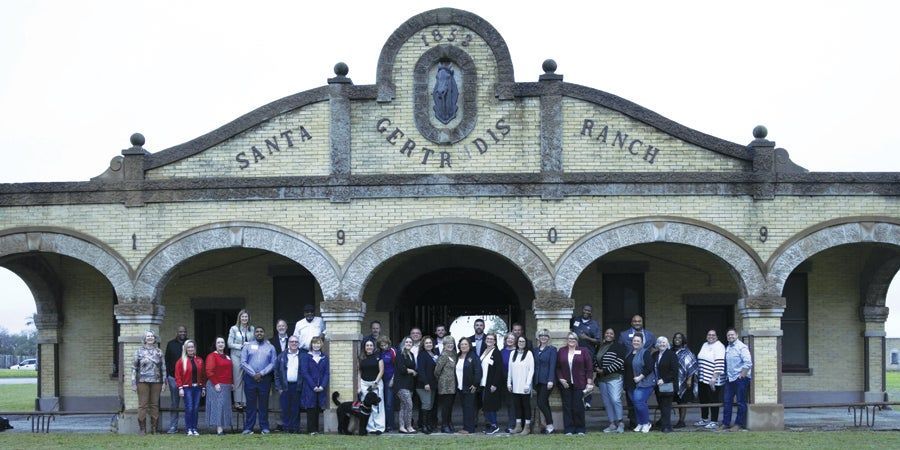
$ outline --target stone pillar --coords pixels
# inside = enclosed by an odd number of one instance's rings
[[[59,411],[60,377],[58,370],[59,342],[59,331],[60,323],[58,314],[46,313],[34,315],[34,323],[37,329],[38,359],[38,378],[37,397],[35,403],[35,410],[42,411]]]
[[[365,316],[366,306],[364,302],[349,300],[326,300],[321,303],[321,315],[326,323],[326,330],[325,337],[330,368],[330,384],[328,388],[329,392],[339,392],[341,400],[346,401],[354,398],[358,388],[358,361],[359,347],[362,339],[361,328]],[[326,432],[337,432],[337,420],[333,403],[329,400],[327,409],[324,414],[324,428]]]
[[[783,334],[781,327],[781,320],[786,304],[784,297],[773,297],[740,298],[738,305],[742,320],[741,338],[750,348],[753,362],[751,388],[748,403],[748,430],[784,430],[784,408],[781,402],[781,338]]]
[[[863,333],[865,365],[864,364],[865,383],[864,402],[880,402],[886,400],[885,359],[885,329],[884,325],[888,315],[888,308],[883,306],[871,306],[865,305],[860,308],[860,317],[864,324],[864,329]]]
[[[163,320],[164,314],[164,307],[156,304],[138,303],[119,303],[114,309],[116,319],[120,325],[119,346],[120,357],[119,366],[119,371],[121,378],[121,390],[124,409],[118,419],[118,432],[122,434],[134,434],[138,432],[137,419],[138,400],[136,392],[131,389],[132,361],[136,351],[143,343],[143,339],[146,331],[151,330],[159,336],[159,326]]]
[[[561,348],[566,345],[566,335],[570,330],[569,326],[574,310],[574,300],[561,295],[550,293],[534,300],[533,306],[536,322],[536,330],[546,329],[550,331],[551,343],[557,348]],[[554,423],[557,430],[563,430],[561,402],[559,395],[550,395],[550,405]],[[537,420],[537,416],[532,419]]]

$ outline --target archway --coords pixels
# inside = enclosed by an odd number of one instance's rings
[[[405,252],[387,261],[378,268],[365,289],[363,299],[370,305],[369,316],[389,322],[388,330],[393,341],[407,335],[413,326],[421,328],[424,334],[432,334],[437,324],[447,327],[460,316],[498,316],[508,325],[516,322],[527,324],[534,320],[525,313],[534,298],[534,292],[525,276],[511,263],[501,256],[481,249],[456,246],[435,246]],[[473,334],[473,328],[468,328],[466,336]]]
[[[739,292],[742,297],[758,295],[762,293],[765,285],[761,267],[762,263],[754,251],[737,237],[716,226],[689,219],[674,217],[647,217],[612,224],[597,230],[580,239],[568,249],[559,259],[556,265],[556,286],[564,295],[571,295],[575,283],[586,267],[606,254],[615,250],[639,244],[662,242],[685,245],[698,248],[715,255],[730,267],[739,286]]]

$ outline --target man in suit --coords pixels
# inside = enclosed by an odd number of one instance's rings
[[[635,334],[642,333],[644,340],[644,347],[649,349],[654,347],[656,342],[656,338],[650,331],[645,329],[643,325],[643,318],[639,315],[634,315],[631,320],[631,328],[622,331],[619,336],[619,342],[626,346],[626,348],[631,348],[631,341]]]
[[[281,355],[284,351],[288,349],[288,343],[290,335],[287,334],[287,324],[285,320],[279,319],[276,325],[276,331],[272,338],[269,341],[275,349],[277,355]],[[284,425],[283,418],[286,416],[283,414],[277,418],[276,430],[280,431],[284,431]],[[272,387],[273,391],[278,389],[273,382]],[[280,395],[276,398],[280,398],[282,392],[275,392]]]
[[[485,328],[485,323],[483,319],[480,318],[475,320],[474,325],[475,334],[470,337],[469,339],[476,354],[480,357],[480,356],[486,345],[484,341],[485,336],[484,332]]]
[[[287,334],[287,330],[288,326],[285,320],[279,319],[276,325],[276,332],[270,340],[270,342],[276,350],[276,355],[280,355],[281,353],[287,349],[289,335]]]

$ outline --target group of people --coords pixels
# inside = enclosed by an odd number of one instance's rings
[[[727,429],[733,431],[747,428],[747,402],[752,366],[752,358],[748,347],[740,340],[734,328],[726,331],[727,346],[720,341],[715,329],[708,330],[705,342],[697,354],[692,353],[684,333],[675,333],[671,342],[664,336],[656,337],[643,327],[643,318],[639,315],[632,316],[631,327],[616,335],[614,329],[606,329],[600,337],[600,327],[592,317],[592,306],[584,305],[581,317],[572,318],[571,328],[579,344],[593,355],[593,369],[609,422],[604,432],[623,432],[626,427],[621,400],[624,390],[630,425],[637,432],[649,432],[651,428],[648,400],[651,394],[655,393],[660,414],[657,426],[666,433],[685,426],[686,408],[679,408],[677,422],[673,425],[671,420],[673,402],[680,404],[693,403],[698,399],[701,404],[723,404],[723,421],[718,423],[719,407],[701,407],[701,419],[693,425],[711,429]],[[584,405],[590,409],[590,389],[586,389]],[[734,422],[732,418],[735,403],[738,409]],[[563,396],[564,410],[567,401]],[[575,411],[582,418],[583,412]]]
[[[359,362],[359,396],[373,390],[385,401],[373,408],[367,427],[367,432],[379,434],[396,429],[400,433],[433,432],[474,434],[479,411],[483,413],[485,434],[494,434],[504,428],[507,433],[525,435],[535,431],[547,434],[556,432],[549,402],[554,388],[558,389],[562,405],[564,434],[586,433],[585,413],[595,392],[599,391],[609,423],[604,432],[621,433],[628,429],[646,433],[652,429],[648,400],[655,393],[661,417],[655,426],[665,433],[685,426],[686,408],[679,408],[677,423],[672,423],[672,405],[699,401],[705,404],[724,403],[723,422],[718,422],[719,407],[701,407],[702,419],[693,425],[707,428],[737,430],[746,428],[747,396],[752,366],[749,348],[739,340],[734,329],[727,330],[727,346],[721,343],[715,330],[710,330],[699,353],[692,352],[683,333],[676,333],[670,342],[666,336],[657,337],[643,327],[643,318],[637,315],[632,318],[631,327],[617,334],[613,329],[603,330],[593,318],[591,305],[585,305],[580,316],[572,319],[565,345],[558,349],[550,344],[551,334],[546,328],[537,332],[535,345],[525,337],[523,327],[515,323],[504,337],[484,332],[484,320],[475,320],[473,336],[458,338],[448,335],[444,325],[435,326],[434,336],[424,336],[417,326],[395,348],[388,337],[381,334],[381,322],[371,322],[371,334],[364,339]],[[463,425],[456,431],[451,420],[454,401],[461,405]],[[509,423],[498,424],[497,413],[505,406]],[[420,406],[416,431],[412,418],[416,403]],[[732,409],[736,402],[739,412],[732,423]],[[534,429],[531,422],[541,419],[544,424]],[[537,408],[537,417],[532,417],[532,401]],[[628,409],[626,425],[622,396]],[[399,411],[395,411],[394,396],[399,400]]]
[[[485,332],[485,321],[476,319],[472,336],[455,339],[442,324],[435,327],[434,336],[425,336],[417,326],[394,347],[389,337],[381,333],[381,322],[373,321],[361,345],[358,368],[360,398],[373,391],[383,400],[373,407],[365,430],[376,435],[396,429],[400,433],[475,433],[479,410],[484,415],[483,433],[494,434],[504,428],[506,433],[526,435],[533,431],[548,434],[556,432],[549,401],[555,387],[559,392],[563,414],[563,432],[568,435],[586,433],[585,410],[590,409],[594,391],[599,391],[609,423],[603,432],[651,431],[648,398],[655,393],[661,417],[657,425],[664,433],[685,426],[685,409],[680,407],[676,424],[672,425],[672,403],[723,404],[723,421],[719,424],[719,407],[701,407],[701,419],[693,425],[713,429],[746,429],[747,401],[752,364],[749,348],[738,339],[734,328],[726,332],[727,346],[720,342],[716,330],[709,330],[700,352],[693,354],[683,333],[655,338],[638,314],[631,319],[631,327],[617,334],[614,329],[603,330],[593,318],[591,305],[584,305],[581,316],[572,319],[564,346],[558,349],[550,344],[551,334],[545,328],[536,333],[536,345],[525,337],[523,325],[515,323],[504,337]],[[266,341],[264,328],[250,325],[250,313],[243,309],[226,337],[217,337],[214,350],[203,359],[198,354],[195,342],[187,339],[187,329],[181,325],[162,353],[155,333],[148,331],[133,360],[133,387],[138,393],[140,434],[147,433],[146,418],[149,412],[151,434],[159,428],[159,396],[164,385],[171,391],[172,411],[169,433],[177,433],[179,402],[184,401],[186,434],[198,435],[198,408],[201,398],[206,396],[206,423],[220,435],[231,425],[232,408],[245,411],[243,434],[252,434],[258,419],[261,434],[269,434],[268,407],[270,388],[278,392],[282,413],[279,427],[288,432],[300,433],[300,412],[307,412],[307,433],[318,433],[320,414],[328,405],[329,358],[322,352],[324,323],[309,304],[290,335],[285,321],[279,319],[274,336]],[[457,432],[452,421],[453,403],[459,401],[464,422]],[[509,422],[500,425],[497,412],[505,407]],[[624,394],[630,424],[626,426],[622,398]],[[739,412],[732,423],[732,408],[736,402]],[[532,418],[532,400],[539,411]],[[417,405],[418,419],[412,420]],[[533,420],[543,424],[533,428]]]
[[[267,435],[270,431],[268,412],[270,390],[275,387],[281,408],[280,427],[284,432],[300,433],[300,411],[307,413],[307,433],[316,434],[319,430],[319,416],[326,407],[330,371],[328,356],[322,351],[325,326],[323,320],[315,316],[313,305],[305,305],[304,318],[296,323],[293,334],[288,334],[285,320],[278,320],[273,338],[267,340],[264,327],[251,325],[250,313],[242,309],[227,335],[216,337],[213,350],[203,358],[199,356],[196,342],[187,338],[187,328],[178,326],[175,338],[168,342],[164,352],[158,347],[158,338],[153,331],[148,331],[133,358],[132,385],[138,396],[138,423],[140,435],[147,432],[146,416],[150,416],[150,434],[159,430],[159,398],[164,386],[170,390],[172,414],[167,433],[177,433],[179,416],[178,409],[183,399],[186,435],[199,436],[198,423],[200,398],[206,397],[206,424],[219,435],[232,426],[232,410],[244,411],[243,434],[253,434],[258,419],[260,432]]]

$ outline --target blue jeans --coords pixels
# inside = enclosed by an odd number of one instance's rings
[[[385,381],[383,389],[384,395],[383,401],[385,414],[385,430],[391,430],[395,429],[394,412],[393,406],[394,400],[394,394],[389,381]]]
[[[497,412],[495,411],[484,411],[484,413],[485,421],[492,426],[497,426]]]
[[[623,386],[623,379],[620,377],[616,379],[608,381],[601,381],[599,384],[599,391],[609,420],[612,425],[623,420],[622,396]]]
[[[178,394],[178,388],[174,376],[167,376],[166,378],[169,390],[170,398],[170,407],[172,410],[170,413],[170,418],[169,429],[173,430],[177,429],[179,417],[179,413],[178,409],[180,406],[181,398]]]
[[[201,386],[196,386],[194,387],[187,387],[183,388],[185,404],[185,422],[187,430],[196,430],[198,426],[198,411],[201,395]]]
[[[261,430],[269,430],[268,413],[269,395],[271,383],[269,376],[262,376],[259,382],[255,381],[252,375],[246,374],[243,375],[244,391],[246,397],[245,422],[244,430],[253,430],[258,416]]]
[[[750,382],[750,378],[746,377],[737,379],[734,381],[729,381],[724,385],[723,414],[723,424],[726,428],[731,425],[732,411],[735,396],[737,401],[738,411],[734,424],[746,429],[747,425],[746,421],[747,411],[747,396]]]
[[[289,432],[299,432],[300,400],[300,388],[298,382],[287,382],[287,389],[280,393],[280,404],[282,412],[282,420],[284,431]]]
[[[635,409],[638,425],[645,425],[650,423],[649,410],[647,402],[650,395],[653,391],[653,386],[649,387],[636,387],[631,393],[631,399]]]

